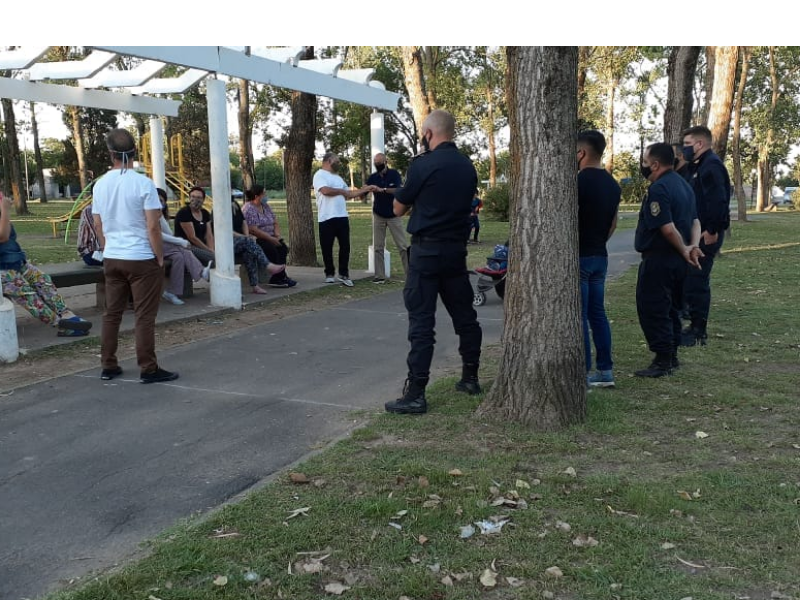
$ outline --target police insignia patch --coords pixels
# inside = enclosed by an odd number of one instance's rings
[[[650,211],[652,216],[655,217],[659,215],[661,211],[661,209],[659,203],[654,201],[650,203]]]

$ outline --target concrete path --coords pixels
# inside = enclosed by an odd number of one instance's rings
[[[406,317],[399,285],[382,295],[241,330],[229,335],[158,352],[161,362],[182,375],[174,384],[140,385],[134,361],[124,362],[125,376],[112,382],[99,381],[99,368],[21,389],[0,400],[0,599],[33,598],[57,588],[65,582],[120,563],[137,551],[140,543],[187,516],[213,508],[321,446],[347,433],[372,411],[381,411],[383,402],[398,396],[405,376]],[[440,306],[434,367],[435,377],[458,369],[457,339],[444,309]],[[478,309],[486,346],[500,341],[503,303],[491,292],[486,305]],[[612,276],[639,259],[632,251],[632,231],[612,237],[610,267]],[[192,305],[177,313],[184,319]]]

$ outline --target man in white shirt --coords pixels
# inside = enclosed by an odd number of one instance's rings
[[[357,190],[351,190],[337,173],[340,165],[339,157],[334,152],[327,152],[323,157],[322,168],[316,172],[313,178],[313,186],[315,190],[318,213],[319,236],[324,266],[326,283],[334,283],[338,280],[344,285],[350,287],[354,285],[349,275],[349,257],[350,253],[349,222],[346,201],[373,191],[374,186],[365,186]],[[338,240],[339,250],[339,278],[334,277],[336,272],[333,257],[333,241]]]
[[[110,380],[123,374],[116,355],[120,323],[129,298],[133,298],[135,314],[135,343],[141,383],[152,383],[176,380],[179,374],[161,369],[158,365],[155,350],[155,322],[158,311],[163,277],[163,250],[160,224],[161,206],[154,182],[131,169],[136,152],[135,139],[126,129],[114,129],[106,137],[106,143],[114,167],[94,185],[92,210],[98,239],[102,250],[106,290],[106,305],[101,336],[101,379]]]

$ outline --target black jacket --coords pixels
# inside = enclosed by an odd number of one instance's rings
[[[694,191],[698,216],[703,231],[707,231],[712,235],[728,229],[730,222],[730,210],[729,205],[731,194],[730,178],[726,168],[719,157],[713,151],[709,150],[702,154],[698,160],[690,163],[688,181]]]

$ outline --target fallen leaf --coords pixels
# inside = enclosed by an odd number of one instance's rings
[[[328,593],[336,595],[342,595],[346,591],[350,589],[350,587],[337,582],[333,582],[335,583],[330,583],[325,586],[324,590]]]
[[[639,516],[633,513],[626,512],[613,509],[610,505],[607,505],[607,509],[613,514],[619,516],[626,516],[632,518],[637,519],[640,517]]]
[[[494,588],[497,584],[497,574],[490,569],[485,569],[480,577],[480,581],[483,586],[487,588]]]
[[[467,525],[460,528],[460,538],[465,539],[470,538],[476,532],[475,528],[471,525]]]
[[[545,575],[550,577],[557,578],[563,577],[563,573],[561,569],[557,566],[553,566],[545,569]]]
[[[533,485],[535,486],[541,484],[541,480],[537,478],[536,478],[531,481],[532,486]]]
[[[148,600],[162,600],[162,599],[151,594],[151,595],[148,596]]]
[[[213,582],[213,585],[220,586],[220,587],[225,586],[228,582],[228,577],[219,575],[214,578]]]
[[[482,534],[487,535],[494,534],[498,534],[501,532],[502,528],[509,520],[503,520],[496,522],[485,520],[484,521],[476,522],[475,523],[480,529]]]
[[[666,550],[670,550],[676,548],[675,544],[669,542],[665,542],[660,545],[661,549]]]
[[[462,476],[463,474],[463,472],[459,469],[456,468],[449,471],[448,474],[452,476]]]
[[[440,581],[442,584],[448,587],[452,587],[454,585],[453,582],[452,578],[449,576],[444,576]]]
[[[421,545],[423,545],[430,539],[423,535],[419,535],[418,539],[418,543]]]
[[[792,448],[799,450],[800,450],[800,444],[792,444]]]
[[[434,508],[438,507],[441,503],[441,499],[430,499],[423,502],[422,507],[425,508]]]
[[[290,512],[289,516],[287,516],[287,520],[294,518],[301,515],[304,516],[308,516],[308,512],[310,509],[310,507],[304,507],[302,508],[296,509]]]
[[[696,431],[695,436],[696,438],[700,439],[704,439],[708,437],[710,435],[702,431]]]
[[[594,547],[600,544],[595,538],[590,536],[586,536],[585,534],[580,534],[572,540],[572,544],[577,547]]]
[[[308,484],[310,481],[304,473],[293,472],[288,475],[291,481],[296,484]]]
[[[562,473],[567,475],[571,477],[577,477],[577,475],[576,471],[573,467],[569,467],[562,471]]]
[[[211,540],[212,539],[218,539],[238,537],[242,535],[238,532],[233,531],[229,532],[225,532],[224,530],[214,530],[218,532],[213,535],[209,536]]]
[[[464,573],[453,574],[453,578],[458,582],[460,582],[464,580],[471,580],[473,575],[471,572],[462,572]]]
[[[387,523],[392,527],[398,530],[398,531],[402,530],[402,526],[400,524],[392,522]]]
[[[683,490],[679,490],[678,489],[677,494],[681,499],[688,501],[692,501],[693,499],[692,495],[688,492]]]
[[[515,483],[515,487],[519,489],[530,489],[530,484],[527,482],[523,480],[519,479],[517,479]]]
[[[428,478],[424,476],[420,476],[418,479],[418,483],[419,487],[429,487],[430,483]]]
[[[493,496],[498,496],[500,495],[500,491],[499,487],[495,486],[490,486],[489,489],[489,493]]]
[[[695,499],[699,499],[701,496],[701,492],[699,488],[696,491],[692,492],[692,497]]]
[[[312,482],[312,483],[315,487],[320,488],[325,487],[327,484],[326,480],[322,478],[315,478]]]
[[[613,583],[609,586],[612,591],[616,591],[622,589],[622,584],[618,583]]]
[[[402,519],[407,513],[408,515],[408,510],[401,510],[396,513],[392,518],[395,519]]]
[[[428,565],[429,570],[434,573],[439,573],[441,568],[439,563],[434,563],[436,564]]]
[[[568,523],[560,521],[556,521],[555,527],[560,530],[566,532],[570,532],[571,530],[571,525]]]
[[[412,564],[418,564],[420,561],[421,563],[420,559],[415,556],[412,556],[408,558]]]
[[[693,568],[702,569],[707,568],[703,565],[698,565],[682,559],[678,556],[676,554],[675,558],[680,562],[685,565]]]
[[[507,576],[505,579],[509,586],[513,587],[514,588],[520,587],[524,584],[524,580],[522,579]]]

